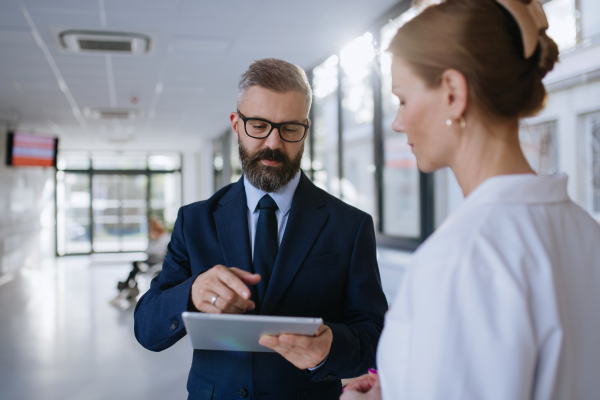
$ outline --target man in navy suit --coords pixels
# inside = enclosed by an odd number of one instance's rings
[[[221,189],[209,199],[182,207],[179,211],[161,274],[154,279],[150,289],[138,302],[135,313],[135,334],[141,345],[153,351],[161,351],[171,346],[186,334],[181,318],[183,311],[199,311],[209,313],[241,313],[322,318],[324,323],[313,337],[295,335],[265,336],[258,342],[277,353],[253,353],[195,350],[187,387],[190,399],[338,399],[341,393],[341,379],[359,376],[375,365],[376,346],[379,338],[387,305],[381,286],[377,263],[373,222],[369,215],[348,205],[318,188],[299,170],[310,122],[308,116],[313,94],[303,69],[281,60],[268,59],[255,62],[241,78],[238,89],[238,110],[230,115],[231,125],[238,142],[244,176],[237,182]]]

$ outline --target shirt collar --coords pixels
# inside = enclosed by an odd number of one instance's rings
[[[291,181],[277,192],[268,193],[253,186],[244,175],[244,186],[246,194],[248,208],[253,213],[255,212],[259,201],[265,194],[269,194],[273,198],[282,214],[286,215],[290,210],[294,194],[300,181],[301,172],[299,171]]]
[[[489,178],[479,185],[465,200],[464,205],[470,207],[476,204],[537,204],[565,202],[569,200],[567,189],[568,177],[565,173],[558,173],[548,176],[540,176],[532,174],[524,174],[502,175]]]

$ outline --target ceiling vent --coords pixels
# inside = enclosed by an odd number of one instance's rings
[[[59,40],[62,47],[69,52],[81,53],[82,52],[96,52],[138,55],[149,52],[151,39],[146,35],[134,33],[97,31],[75,30],[67,30],[59,34]]]
[[[85,108],[84,113],[85,117],[90,120],[114,120],[131,121],[140,119],[143,116],[140,110],[133,109],[111,108]]]

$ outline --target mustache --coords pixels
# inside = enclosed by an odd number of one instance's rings
[[[239,146],[238,150],[241,163],[242,169],[246,177],[252,185],[268,193],[276,192],[286,185],[299,171],[304,148],[304,143],[297,153],[292,158],[278,149],[274,150],[270,148],[266,147],[251,154],[245,146],[238,140]],[[282,163],[277,166],[268,166],[261,163],[261,160],[267,160]]]
[[[251,163],[257,162],[264,159],[270,161],[280,162],[285,163],[289,162],[289,158],[278,149],[273,150],[267,147],[258,151],[251,156]]]

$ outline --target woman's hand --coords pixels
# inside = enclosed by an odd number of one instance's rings
[[[362,376],[353,381],[348,385],[345,388],[340,400],[382,400],[380,385],[377,371],[370,369],[368,374]]]

